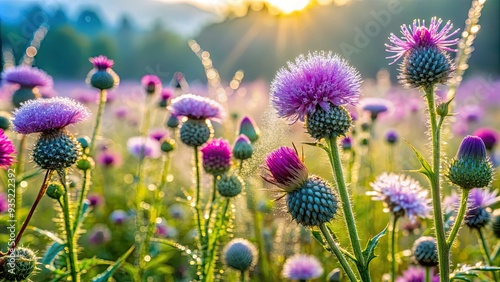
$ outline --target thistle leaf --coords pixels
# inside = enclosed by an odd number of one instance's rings
[[[112,276],[116,270],[118,270],[125,261],[128,256],[133,252],[134,248],[134,246],[132,246],[129,250],[118,259],[114,264],[110,266],[102,273],[95,277],[90,281],[95,282],[104,282],[109,280]]]
[[[363,252],[363,254],[366,264],[365,266],[368,267],[369,264],[372,259],[376,257],[374,253],[376,246],[377,246],[380,239],[382,237],[386,234],[388,227],[387,225],[381,232],[374,237],[369,240],[365,249]]]
[[[405,139],[404,140],[413,151],[421,165],[421,169],[415,171],[420,172],[427,176],[431,181],[434,176],[433,175],[433,170],[430,165],[427,161],[418,150]]]

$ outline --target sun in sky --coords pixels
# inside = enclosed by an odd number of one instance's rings
[[[156,1],[169,2],[180,2],[189,3],[199,7],[217,12],[225,9],[230,8],[236,9],[241,7],[245,7],[249,4],[255,4],[259,5],[265,4],[269,6],[275,12],[283,14],[290,14],[296,12],[301,11],[305,9],[312,4],[312,0],[158,0]],[[317,0],[318,3],[329,3],[335,0]]]
[[[300,11],[304,9],[310,4],[310,0],[266,0],[265,2],[269,4],[271,6],[279,10],[283,13],[285,14],[289,14],[293,12]]]

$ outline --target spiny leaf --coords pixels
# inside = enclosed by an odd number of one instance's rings
[[[41,261],[42,264],[47,265],[51,265],[53,260],[55,259],[59,252],[60,252],[65,249],[66,244],[63,243],[63,244],[56,242],[52,244],[48,249]]]
[[[116,270],[118,270],[125,261],[127,257],[131,254],[134,249],[134,246],[133,246],[124,254],[112,265],[106,269],[106,271],[100,274],[92,279],[92,282],[104,282],[109,280],[112,276]]]
[[[310,145],[308,146],[318,147],[322,149],[326,152],[328,153],[329,151],[327,147],[323,144],[318,142],[304,142],[301,144]]]
[[[414,152],[422,167],[416,172],[420,172],[427,176],[431,181],[434,176],[433,175],[433,171],[431,167],[427,161],[418,150],[405,139],[403,139]]]
[[[374,237],[369,240],[365,249],[363,252],[363,255],[365,259],[366,266],[367,268],[369,264],[372,259],[376,257],[374,253],[376,247],[381,237],[382,237],[386,234],[388,227],[387,225],[381,232]]]
[[[28,226],[28,228],[36,233],[40,234],[47,237],[53,241],[60,244],[64,244],[64,241],[61,239],[55,234],[49,231],[35,227],[31,226]]]

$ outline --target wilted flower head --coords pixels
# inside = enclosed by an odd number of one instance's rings
[[[490,192],[488,189],[483,189],[475,188],[470,190],[468,198],[468,203],[467,210],[465,216],[464,223],[468,226],[472,228],[480,228],[488,224],[491,219],[491,210],[488,208],[500,201],[500,196],[498,196],[498,190],[494,190]]]
[[[103,55],[100,55],[96,57],[89,58],[89,60],[96,69],[101,70],[105,70],[112,67],[114,65],[114,61],[110,59]]]
[[[304,182],[308,179],[308,171],[306,166],[301,160],[294,149],[289,147],[280,147],[269,154],[266,159],[266,172],[262,175],[263,179],[270,183],[275,185],[288,193],[301,187]]]
[[[16,151],[13,143],[7,136],[1,128],[0,131],[0,168],[2,168],[6,169],[12,165],[15,161],[14,153],[16,155]]]
[[[479,128],[471,135],[477,136],[483,140],[486,150],[492,150],[498,141],[499,137],[499,135],[497,131],[493,129],[489,128]]]
[[[443,21],[434,17],[431,20],[429,27],[425,27],[425,20],[422,21],[415,19],[412,26],[402,25],[401,28],[402,38],[397,37],[395,34],[391,33],[389,39],[392,45],[386,43],[387,51],[395,54],[386,58],[391,59],[395,59],[390,63],[392,64],[405,55],[409,51],[421,47],[434,47],[443,50],[455,52],[456,50],[449,47],[456,44],[459,39],[448,39],[457,33],[459,29],[452,31],[453,25],[449,20],[440,31],[439,29]]]
[[[271,100],[280,117],[288,119],[293,123],[299,120],[303,121],[306,115],[314,113],[319,107],[328,112],[332,105],[339,106],[347,104],[354,105],[358,100],[360,93],[360,88],[361,78],[357,71],[338,55],[334,55],[331,53],[315,52],[306,56],[302,55],[296,58],[295,63],[291,62],[288,63],[288,69],[284,68],[279,70],[271,85]]]
[[[208,143],[203,146],[200,150],[202,153],[202,161],[203,167],[207,173],[214,175],[220,175],[230,170],[231,162],[231,146],[225,139],[220,138],[218,139],[214,139]]]
[[[169,108],[172,114],[178,117],[183,116],[187,117],[191,119],[201,120],[206,119],[221,119],[223,115],[223,110],[221,105],[215,101],[207,98],[192,94],[184,94],[172,100],[172,103]]]
[[[24,134],[29,134],[39,132],[58,130],[62,129],[67,126],[73,124],[86,120],[90,115],[89,109],[69,98],[55,97],[56,98],[44,99],[30,100],[23,104],[22,107],[15,110],[13,119],[14,131]]]
[[[402,276],[398,277],[395,282],[425,282],[426,269],[422,267],[409,266],[408,269],[403,272]],[[432,274],[431,277],[431,282],[439,282],[439,275],[436,275]]]
[[[156,140],[149,137],[143,137],[137,136],[139,137],[132,137],[128,139],[127,144],[128,151],[133,155],[139,158],[148,157],[153,158],[157,158],[161,156],[161,152],[160,145],[159,141]]]
[[[37,68],[25,65],[9,68],[3,71],[1,76],[3,80],[9,83],[17,84],[23,88],[46,87],[52,87],[53,83],[52,77],[42,70]]]
[[[323,274],[323,268],[321,264],[317,258],[313,256],[301,254],[298,254],[291,257],[286,260],[281,273],[282,277],[292,280],[306,280],[315,279],[319,277]]]
[[[390,211],[397,216],[402,216],[407,215],[411,221],[415,217],[419,217],[423,218],[428,217],[431,210],[430,203],[428,196],[428,192],[420,186],[419,182],[408,176],[402,175],[382,173],[376,180],[370,184],[374,191],[369,192],[366,194],[373,196],[372,200],[377,200],[384,201],[386,208],[386,212]]]

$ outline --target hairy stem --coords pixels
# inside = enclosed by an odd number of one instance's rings
[[[488,246],[487,239],[486,239],[482,230],[482,228],[476,228],[476,229],[478,232],[479,237],[481,244],[484,256],[485,262],[487,265],[488,266],[492,266],[493,264],[493,262],[491,258]],[[494,272],[492,272],[493,276],[495,282],[498,282],[498,278],[496,273]]]
[[[101,126],[101,121],[104,110],[104,107],[106,103],[107,99],[107,94],[106,90],[101,90],[100,92],[100,96],[98,110],[96,117],[96,121],[93,132],[91,142],[89,149],[89,150],[91,157],[94,153],[95,147],[95,142],[99,133]]]
[[[449,235],[447,241],[447,245],[448,249],[451,249],[451,247],[457,235],[465,214],[466,209],[468,200],[469,189],[462,189],[461,203],[460,206],[459,211],[456,217],[452,230]]]
[[[354,273],[346,259],[343,255],[338,246],[336,242],[335,242],[326,225],[326,223],[324,223],[319,226],[321,231],[333,253],[337,258],[343,269],[349,279],[349,281],[353,282],[358,281]]]
[[[18,150],[17,157],[17,163],[15,169],[16,174],[23,174],[24,172],[24,157],[27,140],[27,136],[26,135],[22,135]],[[23,192],[23,188],[21,188],[19,184],[20,184],[21,180],[20,179],[15,181],[15,204],[16,210],[22,208]],[[20,221],[21,212],[17,212],[16,211],[15,216],[16,221]]]
[[[397,215],[393,215],[392,223],[390,229],[391,227],[391,234],[390,238],[391,244],[391,282],[395,282],[396,272],[396,267],[397,269],[396,262],[396,240],[397,226],[397,222],[399,217]]]

